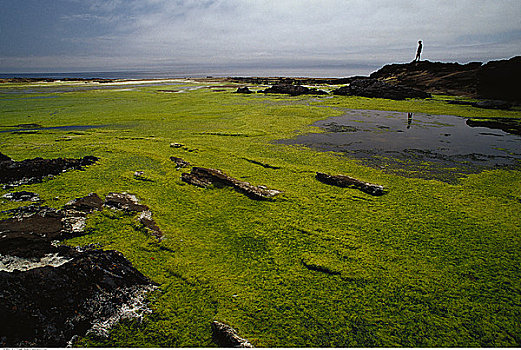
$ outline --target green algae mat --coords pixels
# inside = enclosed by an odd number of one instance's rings
[[[132,215],[106,209],[88,216],[86,235],[65,242],[73,246],[91,244],[119,251],[139,270],[161,286],[148,297],[152,314],[118,323],[106,338],[87,336],[79,340],[78,346],[129,347],[213,347],[211,322],[217,320],[231,326],[256,347],[485,347],[521,346],[521,165],[515,157],[509,166],[491,167],[463,173],[454,170],[448,182],[442,176],[428,179],[414,175],[430,167],[429,159],[413,170],[396,171],[401,163],[389,159],[374,166],[339,152],[330,152],[279,142],[304,134],[326,132],[312,124],[354,109],[457,116],[479,120],[521,120],[521,111],[486,110],[446,103],[449,97],[436,95],[433,99],[399,101],[336,96],[235,95],[233,87],[210,88],[187,82],[164,86],[136,86],[113,89],[86,89],[6,84],[0,86],[0,152],[16,160],[39,157],[47,158],[97,156],[101,160],[82,171],[70,171],[39,183],[0,190],[0,194],[24,190],[38,193],[43,204],[58,209],[72,199],[93,193],[125,192],[136,195],[151,211],[165,238],[160,241],[139,226]],[[191,168],[180,168],[169,157],[180,158],[193,166],[217,169],[238,180],[282,192],[267,200],[254,200],[230,187],[213,185],[203,189],[180,180]],[[316,172],[344,175],[385,187],[386,194],[375,197],[358,189],[332,186],[316,180]],[[1,211],[30,203],[0,200]]]

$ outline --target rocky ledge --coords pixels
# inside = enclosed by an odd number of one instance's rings
[[[10,186],[15,186],[23,184],[28,184],[42,181],[46,177],[57,175],[65,171],[72,169],[80,170],[89,165],[93,164],[100,159],[93,156],[88,156],[78,159],[67,158],[45,159],[39,157],[20,161],[15,161],[0,152],[0,183]]]
[[[398,84],[432,93],[455,95],[484,99],[514,101],[521,102],[521,93],[518,85],[521,78],[521,56],[517,56],[507,60],[491,61],[485,64],[481,62],[473,62],[466,64],[423,61],[410,63],[386,65],[370,75],[370,78],[377,79],[392,84]]]
[[[133,267],[131,263],[119,252],[98,250],[96,246],[74,248],[56,244],[62,240],[85,234],[86,217],[94,211],[107,207],[132,212],[140,212],[139,221],[155,235],[161,232],[147,207],[138,203],[137,198],[129,194],[109,193],[104,201],[97,195],[92,193],[87,196],[73,200],[60,209],[34,205],[14,209],[7,212],[12,217],[0,221],[0,315],[0,345],[10,347],[64,347],[75,337],[90,333],[106,337],[111,326],[123,318],[138,317],[149,310],[144,302],[146,293],[156,288],[155,284]]]
[[[418,98],[422,99],[431,97],[431,94],[424,92],[420,90],[400,85],[392,85],[376,79],[360,79],[352,82],[347,86],[342,87],[333,91],[333,94],[337,95],[352,96],[359,96],[371,98],[383,98],[397,100],[403,100],[409,98]]]

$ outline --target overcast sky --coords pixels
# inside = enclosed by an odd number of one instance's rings
[[[411,61],[414,57],[418,40],[424,40],[423,60],[454,62],[484,61],[508,58],[521,54],[521,0],[50,0],[0,0],[0,72],[48,72],[101,71],[139,69],[165,69],[194,65],[209,66],[276,67],[357,67],[370,73],[373,69],[387,63]]]

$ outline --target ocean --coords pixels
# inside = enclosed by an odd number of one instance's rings
[[[139,70],[117,71],[83,72],[54,72],[12,73],[0,73],[0,79],[4,78],[39,78],[62,79],[68,78],[87,79],[164,79],[187,78],[222,77],[299,77],[322,78],[334,78],[349,77],[357,75],[368,75],[372,72],[378,70],[379,66],[330,66],[326,67],[271,68],[236,68],[232,67],[216,68],[204,68],[206,67],[169,70]]]

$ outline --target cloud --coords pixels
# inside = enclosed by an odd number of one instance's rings
[[[94,61],[99,57],[105,57],[105,65],[115,66],[125,61],[127,65],[228,64],[284,64],[293,65],[312,64],[337,65],[343,63],[376,65],[394,62],[412,61],[418,39],[424,40],[424,57],[431,60],[458,61],[484,60],[509,57],[518,53],[521,41],[520,0],[504,0],[497,2],[486,0],[425,0],[421,1],[401,0],[159,0],[93,0],[84,4],[81,11],[61,14],[61,22],[76,23],[83,32],[70,32],[58,39],[70,44],[70,56],[92,56]],[[88,30],[86,23],[96,29]],[[47,52],[41,56],[52,56]]]

